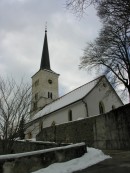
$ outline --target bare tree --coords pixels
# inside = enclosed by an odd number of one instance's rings
[[[72,13],[73,11],[75,15],[76,14],[80,16],[82,16],[88,7],[89,6],[96,3],[94,2],[97,0],[66,0],[66,8],[72,11]]]
[[[91,69],[95,68],[102,73],[105,73],[111,80],[112,84],[119,85],[123,85],[130,95],[130,0],[114,0],[116,1],[110,0],[67,0],[66,3],[66,7],[70,9],[76,13],[80,15],[84,13],[89,5],[94,5],[97,11],[97,14],[101,20],[102,24],[102,28],[98,37],[94,42],[88,43],[88,44],[84,51],[84,55],[81,59],[81,61],[80,68],[84,68]]]
[[[100,32],[99,37],[93,42],[88,44],[84,51],[84,55],[81,59],[80,69],[81,68],[93,69],[101,70],[101,73],[105,73],[115,84],[120,85],[122,84],[129,94],[130,96],[130,29],[130,24],[126,17],[126,21],[122,20],[122,22],[114,21],[110,21],[106,23]]]
[[[71,10],[72,11],[76,14],[80,16],[84,14],[87,10],[87,9],[90,5],[94,5],[95,9],[96,8],[98,16],[102,19],[106,19],[111,18],[111,16],[115,17],[116,19],[123,18],[126,16],[130,15],[130,1],[128,0],[97,0],[66,0],[66,8]]]
[[[21,124],[20,126],[22,119],[27,120],[29,116],[30,106],[30,101],[31,97],[30,86],[26,84],[23,83],[23,80],[20,81],[22,82],[18,85],[13,79],[8,79],[4,80],[1,76],[0,79],[0,133],[3,144],[3,152],[6,153],[10,153],[12,149],[13,142],[18,136],[20,128]]]
[[[102,1],[98,2],[97,9],[97,13],[101,20],[102,18],[103,22],[105,22],[109,20],[123,20],[121,19],[125,20],[126,18],[127,17],[130,22],[130,1],[128,0],[101,0]]]

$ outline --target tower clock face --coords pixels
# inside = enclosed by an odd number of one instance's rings
[[[49,84],[52,84],[52,80],[50,78],[48,81]]]

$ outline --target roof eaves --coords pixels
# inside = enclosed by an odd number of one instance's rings
[[[35,119],[33,119],[29,122],[27,123],[31,123],[38,120],[39,119],[49,115],[60,110],[65,108],[69,106],[78,102],[82,100],[82,98],[81,98],[77,100],[76,101],[62,107],[51,112],[43,115],[39,117],[38,117]]]

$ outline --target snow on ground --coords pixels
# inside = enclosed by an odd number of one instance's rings
[[[81,157],[76,159],[71,160],[66,162],[60,163],[55,163],[47,167],[48,168],[41,169],[37,171],[33,172],[34,173],[72,173],[72,172],[84,169],[99,162],[112,157],[109,157],[111,156],[106,155],[100,150],[92,148],[88,148],[87,146],[87,150],[88,152]]]

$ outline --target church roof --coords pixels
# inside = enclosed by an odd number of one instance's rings
[[[65,107],[78,101],[84,98],[99,82],[103,77],[104,77],[106,76],[102,76],[98,78],[88,83],[87,83],[80,87],[70,92],[54,101],[47,105],[33,117],[32,118],[30,121],[32,121],[36,119],[51,113],[63,108],[64,107]]]
[[[51,70],[50,65],[49,53],[48,48],[47,34],[47,29],[45,29],[45,34],[43,48],[41,60],[40,70],[47,69],[47,70]]]

